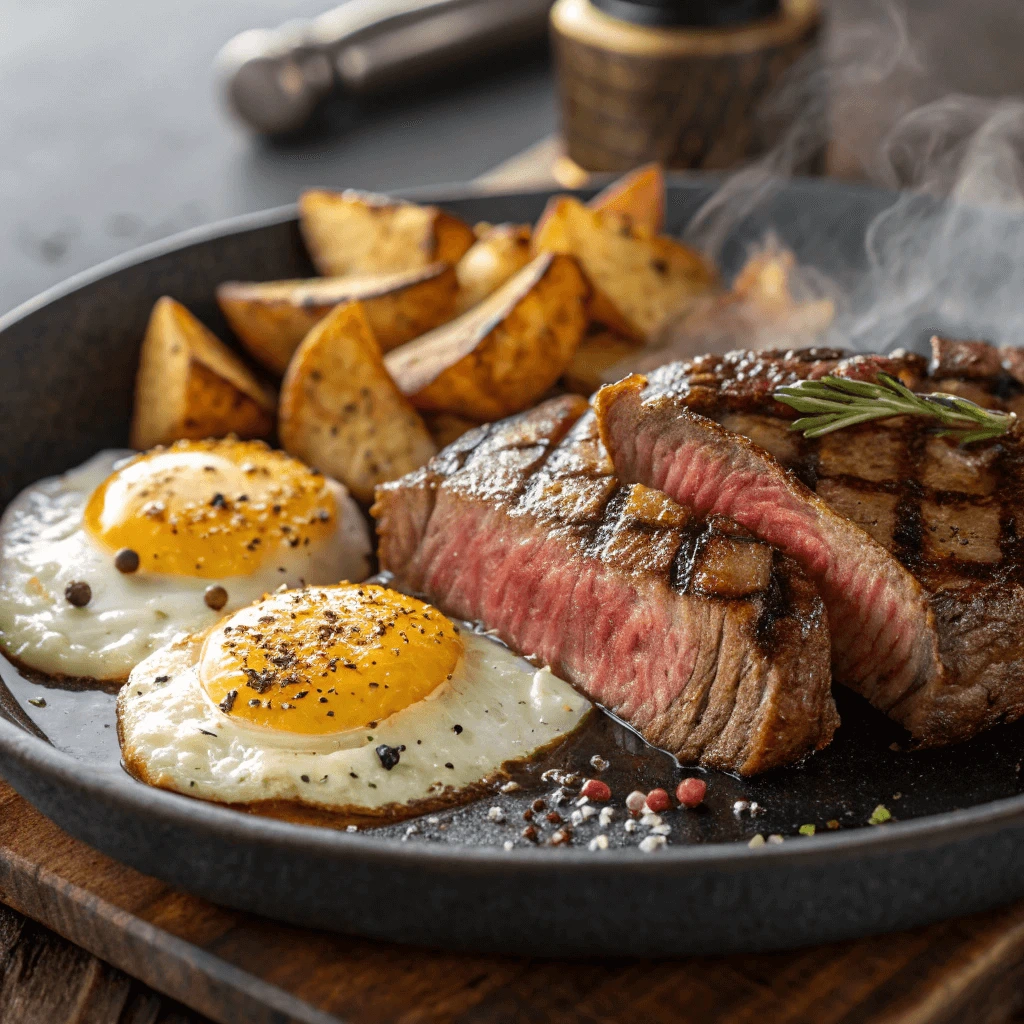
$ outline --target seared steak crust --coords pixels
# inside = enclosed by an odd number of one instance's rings
[[[638,730],[649,741],[686,761],[751,774],[793,761],[828,743],[838,722],[830,691],[827,623],[822,602],[796,565],[725,519],[702,520],[654,490],[619,483],[597,435],[596,420],[581,398],[554,399],[523,415],[473,431],[444,450],[424,469],[378,489],[375,508],[381,566],[455,616],[483,622],[516,650],[534,656]]]
[[[735,353],[667,366],[650,375],[648,388],[614,385],[599,400],[603,430],[621,476],[657,487],[700,510],[729,514],[754,533],[795,557],[820,587],[831,617],[836,675],[908,728],[925,745],[959,741],[999,721],[1017,719],[1024,711],[1024,526],[1020,498],[1024,458],[1018,434],[965,447],[936,435],[930,422],[912,417],[874,422],[809,441],[787,429],[795,414],[770,396],[778,384],[833,374],[872,380],[880,369],[898,376],[914,390],[955,392],[987,406],[1020,411],[1024,403],[1014,350],[997,350],[983,343],[934,340],[931,365],[915,355],[848,357],[832,349],[777,353]],[[751,474],[745,487],[739,485],[741,473]]]

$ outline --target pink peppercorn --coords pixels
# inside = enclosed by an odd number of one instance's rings
[[[581,796],[586,797],[590,800],[596,802],[605,802],[611,799],[611,791],[608,785],[600,780],[592,779],[588,779],[584,783],[580,791]]]
[[[646,799],[645,794],[638,790],[630,793],[627,797],[625,802],[628,810],[634,813],[638,813],[643,809]]]
[[[652,790],[647,794],[645,803],[648,810],[654,813],[658,813],[667,810],[671,807],[671,802],[668,793],[663,788],[657,788]]]
[[[688,808],[695,808],[702,803],[706,795],[707,785],[704,780],[694,777],[690,777],[681,781],[676,790],[676,797],[681,805]]]

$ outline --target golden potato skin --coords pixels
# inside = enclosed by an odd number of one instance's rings
[[[457,319],[387,354],[384,363],[401,391],[418,409],[453,413],[471,420],[492,421],[530,407],[555,383],[567,367],[586,328],[589,288],[574,258],[545,252],[537,257],[496,292]]]
[[[294,351],[307,333],[337,305],[359,300],[381,349],[388,351],[451,319],[455,314],[458,287],[454,268],[438,261],[423,268],[393,273],[255,283],[225,282],[217,288],[217,302],[236,335],[250,354],[270,371],[282,376]]]
[[[642,342],[651,337],[670,315],[677,313],[690,302],[717,289],[717,274],[713,266],[696,251],[666,237],[652,235],[611,210],[592,210],[571,196],[553,197],[536,227],[533,238],[534,252],[552,251],[572,255],[578,260],[593,288],[590,310],[591,317],[619,334]]]
[[[395,272],[419,269],[433,262],[456,264],[476,240],[472,230],[466,223],[434,206],[424,206],[369,193],[350,190],[340,193],[311,189],[301,195],[299,202],[300,227],[308,250],[318,272],[326,276]]]
[[[130,430],[131,447],[142,450],[181,439],[201,439],[234,434],[242,438],[268,438],[273,431],[277,398],[273,389],[260,382],[242,360],[179,303],[165,295],[154,306],[140,352]]]
[[[644,230],[653,235],[659,234],[664,228],[666,197],[664,170],[657,162],[639,167],[613,182],[590,200],[588,205],[593,209],[615,213],[626,219],[630,226]]]
[[[424,464],[437,450],[419,414],[401,394],[385,369],[381,351],[359,302],[339,305],[311,330],[294,354],[282,383],[278,422],[279,439],[284,450],[344,483],[358,500],[368,504],[373,499],[374,485],[397,478]]]
[[[533,255],[531,248],[531,229],[529,225],[500,224],[496,225],[478,225],[474,228],[477,239],[456,266],[459,292],[458,307],[460,313],[470,309],[492,293],[531,261]]]
[[[569,391],[588,397],[608,381],[603,378],[610,368],[624,359],[643,350],[636,342],[598,326],[584,336],[563,376],[563,383]]]

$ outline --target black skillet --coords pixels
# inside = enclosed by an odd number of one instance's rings
[[[569,845],[546,845],[557,825],[541,821],[538,845],[520,838],[523,811],[540,796],[554,807],[555,783],[524,775],[522,789],[424,819],[353,834],[250,816],[137,784],[119,769],[109,696],[38,688],[4,664],[0,706],[0,774],[66,831],[142,871],[220,903],[297,923],[450,948],[555,955],[619,954],[652,955],[780,948],[902,928],[1024,897],[1024,804],[1020,778],[1024,725],[1004,726],[960,747],[922,753],[905,752],[899,731],[853,697],[839,695],[843,725],[830,748],[801,765],[746,782],[710,772],[707,806],[697,812],[669,812],[669,845],[648,855],[636,848],[646,829],[626,833],[621,801],[630,786],[672,785],[686,773],[606,719],[597,723],[549,763],[591,774],[590,756],[605,755],[619,811],[607,829],[594,817],[576,827]],[[112,262],[40,297],[0,321],[0,508],[25,484],[83,462],[99,448],[124,446],[137,350],[151,306],[163,293],[175,296],[227,337],[212,296],[217,281],[303,277],[310,269],[290,208],[196,231]],[[771,228],[806,261],[840,277],[860,270],[865,226],[893,197],[874,190],[821,181],[794,181],[783,186],[737,229],[723,253],[727,270],[735,268],[747,242]],[[439,200],[466,221],[532,221],[542,209],[546,194],[478,197],[465,193]],[[669,190],[668,226],[682,227],[711,191],[707,182],[684,180]],[[588,842],[602,830],[611,837],[609,850],[589,851]],[[782,835],[786,841],[749,848],[753,836]],[[504,807],[503,823],[486,817],[493,805]],[[572,800],[556,807],[568,819]]]

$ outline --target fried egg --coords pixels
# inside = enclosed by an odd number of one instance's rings
[[[197,797],[257,810],[290,805],[324,811],[383,816],[451,801],[502,775],[503,765],[527,759],[574,731],[591,708],[589,702],[545,668],[539,670],[497,642],[455,624],[430,605],[383,587],[365,584],[305,588],[275,595],[229,616],[204,635],[187,637],[155,653],[135,668],[117,700],[118,729],[125,766],[141,781]]]
[[[0,647],[17,663],[47,675],[123,682],[132,667],[179,634],[203,631],[228,611],[242,607],[280,587],[366,578],[370,545],[365,519],[343,486],[259,441],[222,440],[180,442],[139,455],[105,450],[71,472],[35,483],[15,498],[0,520]]]

